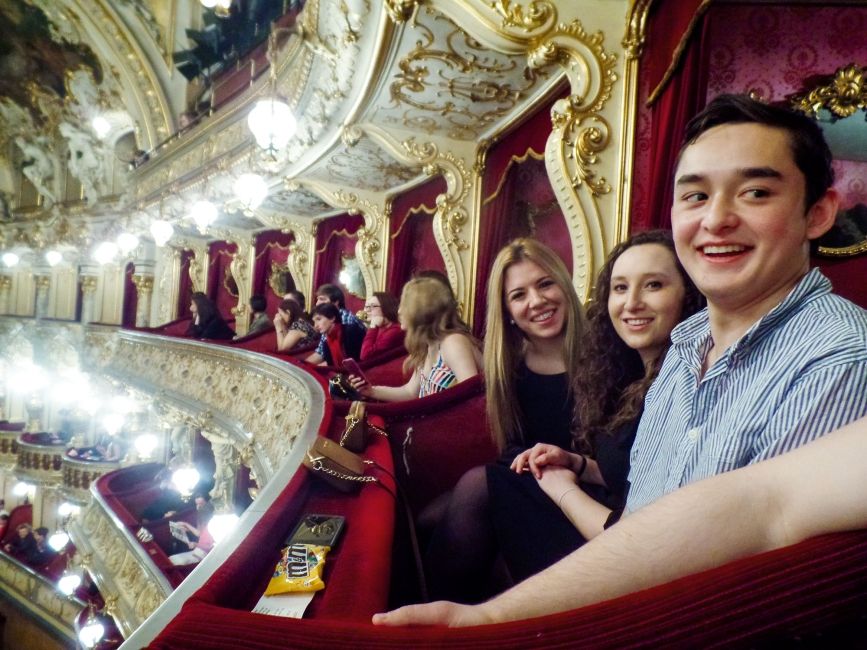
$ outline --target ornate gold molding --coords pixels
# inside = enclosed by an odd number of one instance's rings
[[[91,461],[77,460],[64,455],[62,462],[62,485],[61,490],[65,498],[83,505],[90,502],[90,485],[103,474],[118,469],[120,465],[118,461]]]
[[[152,292],[154,285],[154,277],[150,275],[135,274],[131,277],[139,295],[148,294]]]
[[[214,415],[207,422],[206,428],[231,439],[241,449],[252,442],[255,453],[254,466],[262,487],[267,483],[275,469],[292,450],[294,440],[311,415],[312,391],[291,366],[279,361],[244,351],[194,342],[146,335],[135,332],[109,330],[93,327],[87,330],[85,338],[88,365],[138,390],[156,394],[161,411],[173,409],[196,414],[209,411]],[[252,438],[246,432],[256,432]]]
[[[616,56],[605,52],[602,33],[588,34],[579,20],[561,24],[527,55],[531,66],[559,65],[565,70],[573,94],[555,103],[552,109],[553,130],[546,146],[546,164],[556,196],[562,207],[572,237],[573,253],[573,279],[579,296],[585,301],[589,298],[594,271],[607,254],[606,241],[609,239],[597,201],[598,197],[611,191],[611,185],[595,171],[599,153],[609,145],[610,129],[608,122],[600,113],[611,95],[617,76],[615,72]]]
[[[38,619],[41,623],[75,644],[77,638],[73,626],[73,622],[85,604],[77,598],[68,598],[59,593],[54,583],[7,555],[0,554],[0,582],[5,597]]]
[[[511,2],[511,0],[494,0],[487,4],[502,17],[501,29],[516,28],[527,33],[542,30],[557,20],[557,11],[553,3],[548,0],[536,0],[529,2],[526,8],[521,4]]]
[[[15,470],[16,475],[27,478],[42,485],[58,485],[62,479],[61,463],[65,449],[63,445],[41,445],[23,441],[19,437],[18,442],[18,455]]]
[[[98,278],[95,276],[86,275],[81,277],[81,288],[83,293],[91,295],[95,293],[97,286],[98,282]]]
[[[122,634],[128,636],[171,594],[172,588],[165,577],[133,536],[134,532],[115,519],[108,507],[97,494],[77,518],[70,522],[69,533],[85,566],[99,588],[107,604],[110,598],[112,606],[106,608],[112,616]]]
[[[864,68],[854,63],[837,69],[834,74],[823,79],[819,84],[804,94],[797,95],[790,100],[791,105],[796,109],[813,118],[817,118],[821,110],[828,110],[832,115],[832,119],[846,118],[854,114],[859,110],[867,111],[867,78]]]

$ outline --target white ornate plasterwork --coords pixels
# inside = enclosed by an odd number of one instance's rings
[[[93,327],[88,329],[85,337],[88,365],[135,388],[189,405],[188,410],[211,411],[214,425],[241,447],[251,446],[255,469],[261,486],[265,485],[281,461],[291,450],[295,439],[316,413],[310,408],[314,400],[309,382],[301,380],[294,368],[277,360],[244,351],[193,342]],[[247,432],[255,433],[251,439]]]
[[[133,536],[134,532],[115,518],[110,508],[97,492],[93,492],[90,504],[69,524],[69,532],[84,565],[103,594],[112,598],[105,603],[123,636],[128,636],[172,593],[172,586]]]
[[[76,597],[68,598],[59,593],[55,585],[46,578],[8,556],[0,553],[0,580],[5,598],[14,602],[17,606],[39,618],[40,622],[74,643],[76,636],[73,627],[73,621],[83,608],[85,604]]]
[[[359,183],[359,179],[363,179],[363,187],[369,191],[381,193],[391,188],[402,185],[419,176],[420,168],[412,169],[398,162],[389,156],[370,139],[364,138],[345,144],[329,156],[328,160],[313,173],[305,175],[307,179],[355,188]]]
[[[293,191],[282,189],[271,192],[268,197],[257,212],[257,217],[264,213],[286,214],[295,216],[312,218],[329,211],[331,206],[312,193],[299,188]]]
[[[392,81],[389,88],[391,104],[387,105],[383,102],[363,119],[404,130],[422,132],[430,136],[440,136],[458,140],[473,140],[513,110],[518,102],[533,92],[540,78],[546,75],[529,69],[523,56],[498,52],[484,47],[458,25],[463,24],[440,13],[442,9],[426,5],[414,14],[414,20],[404,26],[406,33],[388,76]]]
[[[481,43],[494,50],[514,55],[525,54],[528,67],[534,70],[561,69],[570,83],[570,96],[556,103],[552,111],[553,130],[546,146],[546,165],[558,200],[564,212],[572,240],[573,256],[573,279],[580,297],[589,298],[593,275],[604,259],[610,246],[622,232],[624,206],[611,199],[611,214],[606,214],[600,207],[598,198],[611,192],[610,183],[598,170],[602,155],[608,153],[614,162],[625,163],[616,158],[621,152],[611,151],[612,129],[603,112],[612,95],[617,78],[617,57],[603,48],[603,32],[589,33],[579,18],[565,19],[566,15],[573,15],[577,9],[546,0],[515,2],[508,0],[441,0],[437,7]],[[627,182],[618,178],[619,193],[624,193]]]

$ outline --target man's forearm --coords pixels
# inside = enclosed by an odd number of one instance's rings
[[[718,478],[713,490],[726,498],[709,499],[707,487],[698,485],[683,489],[626,518],[556,564],[480,607],[486,617],[495,622],[521,619],[563,611],[606,600],[722,564],[733,559],[783,545],[788,541],[770,531],[766,519],[776,508],[773,495],[762,496],[755,485],[739,477],[723,476]]]

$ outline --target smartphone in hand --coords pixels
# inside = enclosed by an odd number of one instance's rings
[[[365,383],[369,383],[366,377],[358,364],[354,359],[350,358],[346,358],[343,362],[342,367],[344,371],[350,375],[356,376],[363,380]]]

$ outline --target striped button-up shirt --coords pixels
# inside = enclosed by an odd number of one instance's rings
[[[809,272],[783,301],[758,321],[701,376],[702,362],[713,344],[706,309],[673,329],[671,346],[658,377],[649,391],[631,455],[630,488],[626,510],[633,511],[685,484],[787,452],[867,413],[867,311],[832,293],[830,281],[816,269]]]

